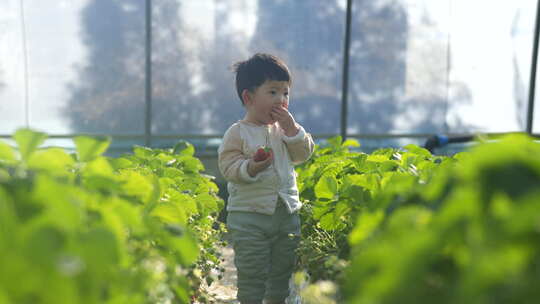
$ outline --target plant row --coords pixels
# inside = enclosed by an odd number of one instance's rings
[[[59,148],[40,148],[47,135],[22,128],[13,135],[16,148],[0,141],[0,303],[187,303],[196,298],[204,303],[206,294],[200,292],[201,279],[211,283],[220,269],[219,250],[222,227],[216,223],[217,214],[223,205],[212,177],[202,174],[203,165],[194,155],[193,145],[181,142],[172,149],[152,149],[135,146],[133,153],[114,158],[102,156],[110,144],[110,138],[75,137],[76,153],[69,153]]]
[[[318,302],[373,303],[531,303],[540,296],[540,144],[523,135],[513,135],[507,137],[478,143],[468,151],[451,156],[435,156],[425,149],[412,145],[399,149],[381,149],[369,154],[350,151],[359,144],[354,141],[341,142],[340,138],[331,139],[325,147],[319,148],[312,159],[297,169],[301,198],[305,204],[302,213],[303,224],[299,268],[305,269],[313,285],[306,287],[303,292],[305,300],[316,298]],[[297,279],[306,281],[306,274],[299,274]]]

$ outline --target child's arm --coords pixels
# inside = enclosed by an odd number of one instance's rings
[[[313,152],[314,148],[314,142],[311,135],[304,130],[300,125],[297,125],[299,132],[294,136],[290,137],[284,134],[283,136],[283,140],[285,143],[290,156],[291,160],[294,164],[298,164],[303,162],[309,159]]]
[[[237,126],[236,126],[229,129],[224,136],[223,141],[218,150],[218,164],[220,171],[226,180],[236,183],[252,183],[258,180],[258,176],[257,174],[267,168],[271,163],[273,159],[272,155],[265,160],[257,162],[242,153],[243,142]]]
[[[305,131],[300,125],[296,123],[292,115],[287,108],[281,106],[273,108],[272,115],[279,123],[283,131],[283,140],[287,147],[292,162],[296,164],[301,163],[309,159],[314,149],[314,143],[310,134],[305,132]]]

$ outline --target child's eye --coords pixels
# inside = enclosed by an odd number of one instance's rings
[[[269,92],[271,93],[269,94],[275,95],[276,93],[277,92],[273,90]]]
[[[287,98],[289,96],[289,92],[285,92],[284,94]]]

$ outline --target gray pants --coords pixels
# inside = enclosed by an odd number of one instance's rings
[[[298,245],[300,233],[300,221],[298,213],[290,214],[280,198],[275,213],[271,215],[267,215],[249,212],[229,212],[227,219],[227,226],[232,239],[233,248],[235,253],[235,264],[238,275],[238,300],[243,303],[261,303],[263,298],[273,302],[282,302],[289,296],[289,280],[293,272],[296,261],[296,255],[295,251]]]

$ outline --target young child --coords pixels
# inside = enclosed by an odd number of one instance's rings
[[[242,303],[262,303],[263,299],[268,303],[284,303],[289,294],[289,282],[296,260],[295,250],[298,244],[300,232],[300,222],[298,211],[301,207],[296,180],[296,176],[293,165],[307,160],[313,152],[314,144],[311,136],[294,119],[288,110],[291,76],[287,67],[283,61],[272,55],[259,53],[248,59],[235,64],[236,82],[237,92],[246,110],[245,118],[233,124],[226,132],[218,152],[219,169],[228,182],[228,210],[227,226],[230,233],[235,254],[235,263],[238,273],[238,300]],[[266,147],[271,149],[266,159],[257,161],[255,155],[259,147]]]

